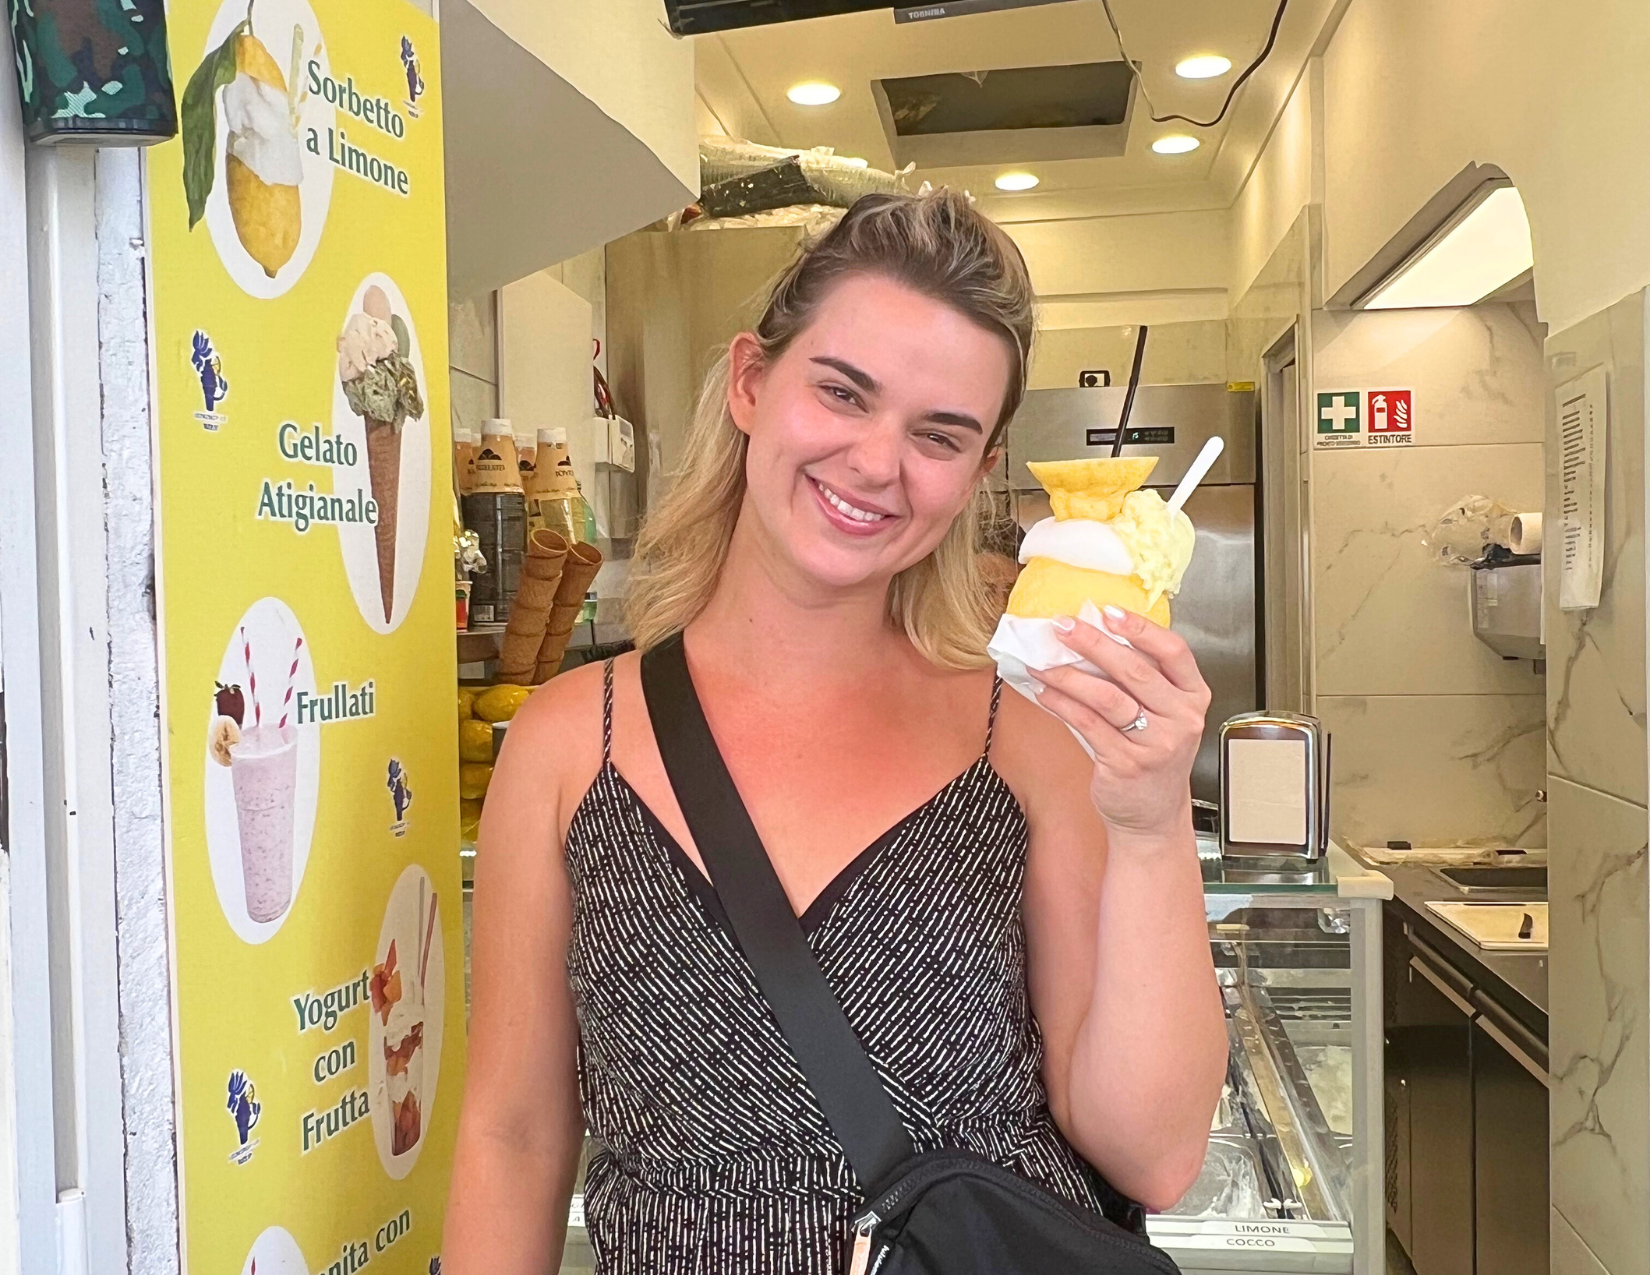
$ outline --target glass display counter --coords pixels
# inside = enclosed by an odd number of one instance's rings
[[[1212,1123],[1206,1163],[1195,1186],[1175,1208],[1148,1218],[1148,1233],[1185,1271],[1314,1272],[1378,1275],[1385,1270],[1383,1182],[1380,906],[1391,885],[1338,851],[1306,873],[1281,864],[1222,862],[1207,842],[1201,846],[1210,937],[1225,1007],[1230,1050],[1226,1085]]]

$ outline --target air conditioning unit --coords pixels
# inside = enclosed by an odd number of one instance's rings
[[[896,23],[903,23],[1067,2],[1063,0],[909,0],[897,5],[880,0],[665,0],[670,29],[679,36],[856,12],[893,8]]]
[[[892,8],[888,0],[664,0],[670,29],[678,35],[688,35],[856,12]]]

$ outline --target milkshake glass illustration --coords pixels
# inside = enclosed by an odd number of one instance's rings
[[[293,841],[297,769],[297,731],[291,727],[256,726],[242,733],[240,743],[229,750],[236,807],[247,911],[252,921],[267,922],[278,919],[290,906],[292,894]]]
[[[250,648],[243,629],[241,635],[255,722],[246,726],[246,696],[239,685],[217,686],[209,746],[213,760],[231,770],[247,914],[253,922],[267,923],[281,918],[292,902],[295,814],[297,790],[298,732],[289,722],[294,680],[298,669],[302,638],[296,641],[282,713],[278,724],[263,724]]]
[[[386,292],[374,284],[363,293],[361,310],[351,315],[337,341],[339,379],[351,410],[363,418],[372,497],[377,507],[377,521],[374,527],[382,607],[386,624],[393,612],[403,427],[408,419],[419,419],[425,411],[416,372],[410,360],[411,334],[404,317],[393,314]]]

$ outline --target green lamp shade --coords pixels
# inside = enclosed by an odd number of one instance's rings
[[[177,117],[167,45],[164,0],[15,0],[9,6],[23,118],[30,139],[42,143],[75,142],[99,145],[144,145],[170,138],[177,133]]]

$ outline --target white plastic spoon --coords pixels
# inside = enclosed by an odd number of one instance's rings
[[[1179,511],[1224,450],[1224,439],[1217,435],[1209,438],[1167,502],[1170,512]]]

